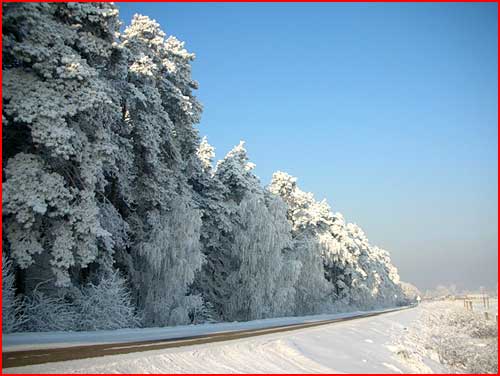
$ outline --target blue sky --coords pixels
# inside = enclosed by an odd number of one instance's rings
[[[257,164],[256,172],[265,185],[275,170],[282,170],[298,177],[301,189],[313,192],[318,199],[326,198],[332,207],[363,228],[372,242],[388,249],[403,278],[422,288],[454,283],[463,288],[497,287],[497,214],[498,93],[497,4],[383,4],[303,4],[131,3],[118,3],[122,20],[127,25],[135,12],[157,19],[165,32],[186,41],[186,48],[198,56],[193,65],[193,77],[201,83],[197,94],[205,108],[199,130],[215,148],[219,159],[241,139],[245,140],[251,160]]]

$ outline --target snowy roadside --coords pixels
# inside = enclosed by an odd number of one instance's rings
[[[447,373],[497,373],[498,367],[498,325],[494,319],[497,312],[497,303],[496,298],[488,310],[481,305],[477,303],[473,312],[467,311],[463,305],[463,301],[445,301],[427,302],[420,305],[418,318],[409,327],[405,335],[394,339],[394,344],[389,348],[413,369],[415,373],[429,373],[433,371],[426,363],[426,359],[431,359],[442,364]],[[490,315],[489,321],[485,318],[484,311],[488,311]]]
[[[486,320],[479,309],[473,313],[464,310],[462,302],[425,302],[416,308],[387,313],[383,315],[336,323],[328,325],[231,341],[104,357],[5,369],[3,373],[465,373],[472,371],[484,373],[497,370],[497,325],[494,320]],[[184,335],[190,330],[196,330],[200,333],[260,327],[290,323],[292,319],[303,322],[350,316],[355,313],[262,320],[244,323],[209,324],[198,327],[183,327],[163,329],[164,333]],[[123,330],[123,337],[144,338],[162,329]]]
[[[5,334],[2,338],[2,351],[11,351],[41,349],[74,346],[154,340],[179,338],[191,336],[219,333],[238,330],[260,329],[283,325],[307,323],[339,318],[352,317],[369,312],[384,312],[394,310],[394,307],[371,311],[357,311],[345,313],[328,314],[294,317],[275,318],[249,321],[245,322],[232,322],[178,326],[174,327],[152,328],[141,328],[79,332],[52,332],[18,333]]]
[[[402,373],[414,372],[414,368],[392,350],[394,338],[400,338],[405,335],[406,328],[420,316],[420,307],[352,321],[341,322],[330,325],[225,342],[146,352],[56,363],[25,367],[4,369],[4,373]],[[445,371],[439,364],[431,359],[426,359],[427,366],[434,372]]]

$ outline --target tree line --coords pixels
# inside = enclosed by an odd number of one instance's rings
[[[362,230],[298,187],[296,177],[276,171],[269,186],[264,188],[253,172],[243,141],[216,163],[214,149],[198,132],[202,106],[193,93],[199,85],[191,76],[191,63],[194,57],[175,36],[167,36],[153,19],[137,14],[122,33],[117,7],[108,3],[3,3],[3,240],[3,331],[92,330],[139,326],[163,326],[212,321],[245,320],[291,315],[300,315],[403,304],[406,298],[388,252],[370,244]]]

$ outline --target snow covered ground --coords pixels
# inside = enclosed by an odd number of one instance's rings
[[[357,320],[336,323],[329,325],[224,342],[161,350],[55,363],[24,367],[4,369],[4,373],[444,373],[457,371],[440,363],[440,353],[427,345],[428,334],[436,333],[435,322],[428,317],[441,317],[452,310],[461,313],[460,302],[429,302],[415,308]],[[204,328],[184,327],[155,330],[186,334],[187,329],[197,334],[210,330],[219,331],[258,327],[281,324],[288,320],[316,320],[340,316],[336,315],[323,315],[306,318],[296,318],[261,320],[252,322],[203,325]],[[88,343],[97,340],[88,333],[75,333],[84,342],[87,335]],[[153,338],[154,330],[147,329],[140,339]],[[10,349],[27,345],[14,345],[13,336],[6,337]],[[128,336],[139,339],[130,331],[123,331],[122,339]],[[486,347],[478,346],[473,351],[491,351]],[[445,333],[452,340],[457,333]]]
[[[498,305],[496,299],[491,301],[489,309],[485,308],[479,301],[474,302],[474,311],[468,311],[464,308],[463,301],[444,301],[426,302],[421,305],[418,319],[411,323],[405,336],[397,338],[391,349],[418,372],[431,372],[426,366],[425,359],[434,359],[443,365],[448,373],[464,373],[471,374],[498,373],[498,325],[495,319]],[[484,311],[490,312],[489,320],[485,318]]]

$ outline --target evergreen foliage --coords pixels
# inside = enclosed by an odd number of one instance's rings
[[[131,24],[121,33],[117,8],[112,3],[9,3],[3,5],[3,279],[3,331],[92,330],[139,326],[165,326],[219,320],[246,320],[396,304],[404,298],[396,268],[391,263],[388,253],[370,244],[361,229],[330,209],[329,205],[298,189],[296,179],[285,173],[275,172],[271,186],[264,188],[254,173],[243,141],[214,165],[215,150],[204,137],[201,141],[196,127],[203,108],[193,93],[199,84],[191,78],[191,63],[195,57],[174,37],[166,35],[155,20],[136,14]]]

